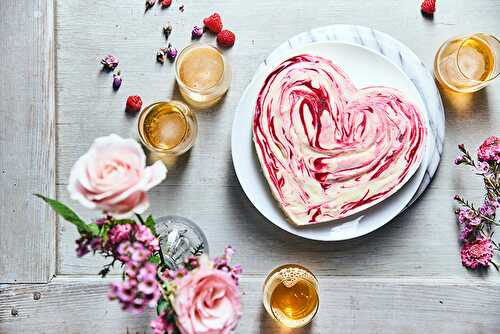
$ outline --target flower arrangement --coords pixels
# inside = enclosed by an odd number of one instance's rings
[[[500,205],[500,138],[495,136],[491,136],[484,141],[477,150],[477,162],[461,143],[458,147],[461,153],[455,160],[455,165],[465,165],[473,167],[478,175],[482,176],[486,191],[483,203],[478,209],[471,203],[459,195],[455,195],[454,199],[457,201],[460,207],[456,210],[456,214],[460,227],[460,240],[463,242],[461,250],[462,265],[472,269],[488,267],[491,263],[498,270],[498,265],[492,260],[494,251],[500,251],[500,245],[492,239],[495,226],[500,225],[496,220],[496,211]]]
[[[116,134],[96,139],[87,153],[80,157],[71,170],[68,188],[71,198],[80,202],[84,207],[101,210],[104,216],[88,224],[71,209],[59,201],[36,194],[67,221],[75,225],[80,235],[76,242],[76,254],[80,257],[90,253],[98,253],[110,260],[99,273],[102,277],[106,276],[115,264],[120,264],[122,269],[122,280],[111,284],[108,297],[119,302],[123,310],[136,314],[142,313],[148,308],[156,308],[158,317],[150,323],[154,334],[226,334],[234,330],[241,316],[241,309],[238,279],[242,271],[239,265],[231,266],[230,262],[234,251],[228,245],[223,256],[210,259],[196,249],[192,249],[192,256],[187,257],[180,268],[169,268],[163,258],[154,219],[150,214],[145,220],[141,215],[149,206],[148,190],[157,185],[166,177],[167,169],[160,161],[147,168],[145,155],[139,144],[131,139],[123,139]]]

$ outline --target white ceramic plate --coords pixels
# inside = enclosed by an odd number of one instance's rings
[[[299,49],[294,49],[275,58],[258,71],[242,96],[235,115],[232,132],[232,152],[233,162],[237,176],[244,191],[251,202],[268,220],[286,231],[305,238],[317,240],[332,241],[350,239],[366,234],[382,226],[391,220],[405,208],[416,192],[425,174],[425,168],[420,167],[409,181],[393,195],[382,202],[368,209],[349,217],[331,222],[302,227],[298,227],[288,222],[280,209],[278,204],[272,196],[266,180],[260,169],[260,164],[256,155],[252,138],[252,125],[256,98],[264,80],[271,71],[283,60],[293,55],[304,53],[308,53],[330,59],[344,70],[358,88],[368,86],[379,85],[397,88],[410,100],[417,106],[426,119],[426,124],[429,133],[428,113],[419,93],[409,78],[395,65],[387,58],[365,47],[353,44],[341,42],[321,42],[309,44]],[[431,154],[427,141],[421,166],[427,166]]]

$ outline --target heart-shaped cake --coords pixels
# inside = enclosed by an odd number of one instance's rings
[[[341,69],[330,60],[316,56],[304,54],[287,59],[268,75],[260,91],[256,102],[253,129],[253,138],[260,163],[273,195],[290,221],[298,225],[305,225],[330,221],[351,215],[376,204],[393,194],[413,175],[422,160],[426,131],[424,119],[414,104],[409,101],[396,89],[377,86],[358,89]]]

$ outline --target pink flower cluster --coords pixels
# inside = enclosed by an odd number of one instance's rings
[[[479,147],[477,152],[478,160],[484,162],[493,162],[500,163],[500,138],[495,136],[491,136],[484,141]]]
[[[125,270],[125,279],[120,282],[113,282],[108,296],[111,300],[117,299],[121,304],[123,309],[132,313],[137,314],[144,312],[146,307],[155,307],[161,295],[159,286],[157,280],[157,265],[147,262],[153,253],[159,249],[159,244],[157,239],[146,226],[138,224],[119,224],[110,229],[106,246],[114,255],[119,260],[124,264]]]
[[[475,269],[479,266],[487,267],[492,259],[493,251],[493,245],[491,240],[484,238],[480,238],[472,242],[468,242],[464,244],[461,250],[461,256],[463,265],[472,269]]]
[[[488,267],[491,262],[498,269],[498,265],[492,260],[494,250],[500,250],[500,246],[492,240],[493,232],[496,225],[496,212],[500,205],[500,138],[495,136],[490,136],[478,147],[476,162],[462,143],[458,147],[462,154],[455,159],[455,164],[460,165],[467,165],[476,169],[477,173],[482,176],[486,192],[484,201],[478,209],[472,204],[457,194],[454,199],[462,206],[455,212],[460,226],[460,238],[463,242],[461,253],[462,264],[467,267],[473,269],[480,267]]]
[[[460,240],[464,241],[473,236],[476,227],[481,223],[481,219],[473,210],[469,208],[464,207],[459,209],[457,213],[458,220],[460,224],[461,229],[460,234]]]

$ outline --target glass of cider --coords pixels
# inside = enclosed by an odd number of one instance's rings
[[[138,121],[138,131],[141,142],[151,151],[163,155],[175,156],[183,153],[190,149],[194,143],[197,136],[197,122],[196,117],[190,108],[185,104],[179,101],[168,101],[166,102],[157,102],[148,106],[141,111]]]
[[[319,305],[319,285],[315,276],[306,268],[297,264],[287,264],[276,268],[268,275],[265,281],[263,289],[263,304],[268,314],[284,326],[290,328],[296,328],[304,326],[312,320],[318,311]]]
[[[175,69],[176,78],[182,97],[192,106],[196,108],[204,108],[212,106],[219,101],[229,88],[231,77],[231,69],[229,64],[219,49],[210,45],[201,43],[195,43],[184,48],[176,58]]]
[[[484,87],[498,77],[500,70],[500,41],[494,36],[482,33],[478,33],[473,35],[459,36],[451,39],[447,41],[441,46],[436,55],[434,63],[434,70],[435,76],[440,84],[456,92],[467,93],[475,92]]]

